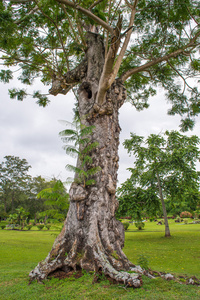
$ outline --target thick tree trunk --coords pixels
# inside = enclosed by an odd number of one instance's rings
[[[118,154],[119,137],[120,129],[118,122],[118,111],[120,107],[124,102],[126,95],[125,89],[120,82],[115,81],[112,86],[107,92],[105,101],[102,105],[98,105],[95,101],[98,90],[98,85],[104,62],[104,50],[102,41],[99,35],[94,34],[90,34],[88,44],[89,45],[87,55],[88,62],[87,71],[87,75],[79,87],[79,98],[78,105],[81,122],[88,126],[95,125],[91,138],[91,142],[98,142],[98,146],[94,149],[92,149],[90,154],[93,160],[92,167],[100,167],[101,171],[93,175],[92,179],[96,181],[95,185],[85,186],[82,184],[73,183],[70,189],[70,206],[67,217],[62,231],[54,243],[52,250],[44,261],[39,263],[38,265],[30,274],[31,279],[43,280],[50,274],[58,270],[68,272],[72,270],[83,269],[96,272],[102,272],[118,282],[122,282],[131,286],[138,287],[141,285],[141,277],[137,274],[131,274],[123,271],[129,270],[133,266],[122,251],[124,244],[124,231],[123,224],[115,219],[115,214],[118,204],[115,195],[117,180],[118,163],[119,159]]]

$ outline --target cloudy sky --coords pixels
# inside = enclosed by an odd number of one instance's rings
[[[53,176],[65,181],[67,177],[72,176],[65,168],[66,163],[75,164],[72,158],[66,155],[63,149],[63,144],[59,136],[59,132],[66,128],[59,120],[72,121],[73,115],[74,98],[72,94],[51,96],[51,103],[45,108],[39,107],[30,96],[21,102],[9,98],[8,92],[8,88],[15,87],[19,85],[16,81],[11,84],[1,84],[0,89],[1,93],[0,106],[0,162],[3,161],[4,156],[9,155],[18,156],[21,158],[25,158],[32,167],[29,173],[33,176],[41,175],[42,177],[49,178]],[[167,110],[169,106],[166,102],[162,91],[158,91],[158,95],[150,99],[150,108],[142,112],[138,112],[128,102],[123,106],[120,111],[121,140],[119,152],[120,158],[120,166],[118,174],[119,184],[126,180],[130,173],[126,169],[131,166],[134,158],[129,156],[124,148],[123,150],[122,142],[126,139],[130,137],[130,131],[140,135],[147,136],[152,133],[158,134],[167,130],[178,130],[180,117],[167,116]],[[200,118],[198,118],[192,134],[199,135]],[[36,83],[35,90],[40,89],[40,85]],[[48,87],[44,87],[43,91],[48,93]]]

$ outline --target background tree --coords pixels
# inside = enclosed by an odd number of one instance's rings
[[[0,47],[4,64],[9,68],[1,70],[1,79],[7,83],[12,76],[10,66],[18,66],[22,69],[18,79],[28,85],[32,84],[34,79],[40,77],[43,84],[53,84],[49,91],[50,95],[64,94],[73,89],[77,96],[79,118],[85,126],[95,126],[91,136],[91,142],[97,142],[98,146],[92,150],[93,167],[100,167],[102,171],[90,177],[97,182],[92,186],[84,187],[80,184],[73,184],[70,190],[70,207],[64,228],[44,263],[31,272],[30,277],[41,280],[59,268],[67,272],[77,266],[87,270],[100,270],[117,281],[121,281],[132,286],[140,286],[141,282],[137,275],[119,272],[121,270],[130,270],[131,264],[121,250],[124,243],[123,227],[114,217],[117,206],[115,192],[117,180],[119,134],[118,111],[127,98],[139,109],[148,106],[147,99],[156,92],[154,87],[159,86],[164,88],[172,105],[171,114],[180,113],[183,117],[183,129],[191,128],[194,123],[193,117],[199,113],[199,90],[187,80],[198,75],[200,63],[196,56],[199,46],[199,2],[194,0],[174,1],[157,0],[153,1],[131,0],[96,1],[88,0],[75,1],[65,0],[13,0],[0,3],[1,13],[0,22],[1,36]],[[29,93],[23,89],[11,89],[10,97],[22,100]],[[47,97],[36,90],[33,95],[39,104],[45,106],[48,102]],[[113,251],[119,255],[117,260],[112,255]],[[80,260],[78,254],[80,250],[83,255]],[[69,257],[64,257],[67,251]],[[182,79],[182,83],[176,79]],[[78,167],[80,162],[78,157]]]
[[[165,236],[169,237],[170,233],[167,216],[167,212],[164,199],[165,197],[170,203],[177,202],[188,201],[193,200],[191,204],[197,206],[199,199],[200,173],[196,171],[195,163],[200,159],[200,152],[198,146],[200,142],[199,138],[195,136],[190,137],[183,135],[176,131],[167,132],[166,130],[165,136],[151,134],[146,140],[142,137],[131,133],[131,139],[125,140],[124,145],[128,152],[134,154],[135,159],[134,168],[129,168],[132,174],[129,180],[120,189],[123,198],[125,193],[127,197],[132,197],[132,195],[127,187],[131,180],[133,185],[141,188],[145,191],[145,195],[149,193],[147,204],[152,201],[153,206],[154,208],[156,202],[155,198],[157,194],[160,199],[165,223]]]
[[[28,199],[23,203],[23,207],[30,213],[30,218],[34,219],[35,217],[36,219],[36,214],[44,211],[47,210],[47,206],[45,205],[45,201],[48,200],[41,197],[38,197],[38,195],[42,190],[47,189],[52,189],[56,182],[56,179],[53,178],[48,180],[39,176],[36,177],[33,177],[30,183],[28,194]]]
[[[28,199],[28,188],[31,180],[31,176],[28,173],[30,167],[31,167],[25,159],[20,159],[19,157],[11,156],[5,156],[5,161],[0,164],[0,200],[4,205],[4,209],[5,213],[10,212],[14,213],[14,209],[18,207],[18,205]]]
[[[63,184],[60,180],[56,180],[52,188],[45,189],[40,192],[37,196],[39,198],[45,199],[45,205],[49,208],[43,212],[44,215],[50,218],[61,220],[63,220],[66,216],[69,206],[69,194],[67,193],[65,188]]]
[[[121,184],[121,186],[117,189],[117,193],[118,197],[117,198],[119,202],[119,207],[116,214],[118,218],[126,217],[130,216],[134,220],[140,222],[147,217],[152,218],[161,213],[160,206],[160,199],[155,191],[155,187],[151,185],[150,187],[144,188],[138,185],[137,181],[131,174],[131,177]]]

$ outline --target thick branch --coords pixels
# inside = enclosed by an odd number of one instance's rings
[[[79,5],[76,4],[70,1],[66,0],[56,0],[57,2],[62,3],[77,10],[81,12],[87,16],[92,19],[104,28],[110,32],[113,33],[113,28],[108,24],[101,19],[97,16],[93,14],[90,10],[84,8]]]
[[[68,71],[63,77],[57,77],[55,76],[52,80],[52,87],[49,91],[49,93],[55,96],[60,93],[62,94],[66,94],[79,82],[85,77],[87,70],[87,61],[85,58],[77,67],[72,70]]]
[[[121,36],[116,36],[117,40],[115,43],[117,42],[117,44],[116,44],[118,47],[115,46],[115,44],[111,44],[110,48],[105,61],[104,68],[101,78],[100,83],[100,88],[97,97],[97,102],[101,104],[104,100],[105,92],[106,94],[107,89],[111,86],[115,79],[119,70],[120,66],[129,42],[131,36],[132,30],[128,30],[123,44],[120,52],[117,58],[117,60],[113,69],[113,66],[115,58],[120,42]],[[135,0],[133,7],[132,5],[132,10],[130,18],[129,27],[130,28],[132,28],[134,22],[136,10],[136,5],[137,7],[138,0]],[[113,45],[114,45],[116,49],[115,48],[113,52]]]
[[[159,63],[164,61],[168,61],[171,57],[172,58],[179,56],[177,55],[184,54],[185,50],[187,49],[195,46],[195,43],[197,39],[200,35],[200,30],[191,41],[184,47],[164,56],[153,60],[145,64],[138,67],[136,67],[127,71],[121,75],[120,80],[121,78],[122,82],[125,82],[129,77],[142,71],[146,71],[149,68]]]
[[[132,32],[132,30],[129,30],[127,33],[126,37],[118,57],[117,58],[116,64],[115,64],[112,77],[113,77],[113,81],[117,75],[118,72],[123,58],[126,50],[128,46]],[[132,8],[132,11],[129,24],[129,28],[131,28],[133,26],[136,12],[136,8],[138,1],[139,0],[135,0],[134,4]]]
[[[92,4],[89,8],[90,10],[96,6],[100,3],[104,1],[102,0],[98,0]]]

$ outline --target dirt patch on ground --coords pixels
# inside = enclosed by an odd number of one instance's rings
[[[56,271],[51,273],[48,277],[49,278],[54,278],[63,279],[73,277],[76,279],[82,277],[83,275],[82,271],[80,270],[75,272],[73,271],[67,272],[67,273],[62,270],[56,270]]]

